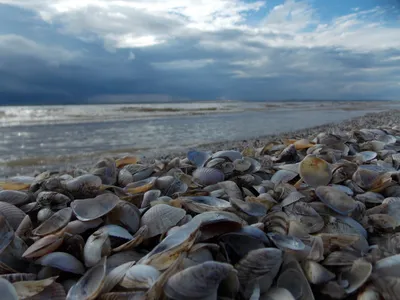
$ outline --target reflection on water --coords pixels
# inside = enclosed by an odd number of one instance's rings
[[[101,154],[110,152],[121,153],[139,151],[144,153],[170,149],[174,149],[218,141],[247,139],[275,133],[294,130],[318,125],[330,122],[339,122],[348,118],[363,115],[368,111],[321,110],[271,111],[246,111],[238,113],[167,117],[145,120],[101,122],[91,123],[2,127],[1,130],[3,137],[0,141],[0,177],[18,174],[22,174],[49,167],[57,169],[68,164],[90,164]]]

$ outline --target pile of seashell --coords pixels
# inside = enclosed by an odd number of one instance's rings
[[[34,177],[18,176],[0,182],[0,299],[80,299],[174,299],[178,300],[201,299],[301,300],[324,299],[400,299],[400,127],[380,129],[366,129],[338,134],[322,133],[308,139],[272,141],[260,148],[247,147],[242,151],[226,150],[213,153],[191,150],[186,157],[145,164],[132,155],[117,159],[108,157],[101,159],[89,172],[79,169],[63,173],[44,172]]]

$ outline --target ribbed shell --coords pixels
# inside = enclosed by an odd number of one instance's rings
[[[0,202],[0,212],[6,219],[13,229],[16,230],[26,215],[22,210],[15,206],[11,204],[4,202]]]
[[[209,168],[204,168],[199,168],[194,171],[192,175],[196,182],[197,182],[203,185],[210,185],[215,184],[224,180],[224,173],[217,169]]]
[[[28,203],[30,201],[31,197],[30,195],[26,193],[21,191],[7,190],[3,190],[1,191],[0,192],[0,200],[1,202],[5,202],[18,206]]]
[[[141,221],[141,226],[146,225],[148,226],[148,230],[147,237],[149,238],[167,232],[170,228],[174,226],[186,215],[186,211],[182,209],[174,207],[164,204],[159,204],[152,207],[142,216]]]

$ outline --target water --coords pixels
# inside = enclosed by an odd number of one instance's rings
[[[0,140],[0,178],[20,174],[28,174],[36,170],[63,168],[67,165],[89,165],[103,154],[142,153],[164,151],[189,147],[211,142],[246,139],[319,125],[331,122],[338,122],[370,112],[386,109],[397,105],[391,104],[375,106],[363,105],[356,107],[352,104],[339,105],[335,103],[321,105],[315,102],[292,105],[285,103],[265,106],[265,103],[219,102],[208,102],[204,103],[129,105],[70,106],[26,107],[0,107],[0,132],[3,136]],[[148,106],[152,109],[143,109]]]

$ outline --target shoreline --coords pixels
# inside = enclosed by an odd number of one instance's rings
[[[260,147],[268,142],[292,138],[308,138],[311,140],[319,133],[324,131],[332,133],[334,132],[358,130],[364,128],[372,128],[389,127],[399,125],[400,127],[400,109],[395,110],[389,110],[373,113],[368,113],[362,116],[352,118],[344,122],[332,123],[333,122],[320,125],[297,130],[272,134],[244,140],[224,141],[202,144],[197,145],[193,147],[185,147],[176,151],[159,151],[142,159],[143,163],[148,163],[152,160],[157,159],[170,159],[176,157],[181,157],[186,156],[187,151],[191,149],[214,152],[222,150],[236,150],[241,151],[247,146],[253,146]]]
[[[274,134],[264,135],[254,138],[234,140],[229,140],[180,146],[173,148],[169,147],[165,150],[146,148],[136,148],[118,149],[111,151],[102,151],[99,153],[86,153],[69,157],[55,157],[50,160],[34,158],[27,158],[26,160],[5,162],[0,163],[2,167],[10,170],[10,172],[5,172],[1,177],[8,178],[24,174],[35,174],[47,170],[61,172],[78,167],[82,169],[87,170],[98,161],[102,157],[109,156],[117,158],[127,155],[136,155],[142,163],[147,164],[159,160],[170,159],[176,157],[182,158],[186,156],[188,150],[192,149],[215,152],[221,150],[229,150],[227,149],[242,151],[246,146],[261,147],[268,142],[281,140],[291,138],[308,138],[311,140],[319,133],[325,131],[329,132],[342,131],[349,131],[364,128],[373,128],[389,126],[400,125],[400,109],[395,110],[387,110],[374,113],[366,113],[365,115],[353,118],[343,122],[333,122],[291,131],[287,131]]]

